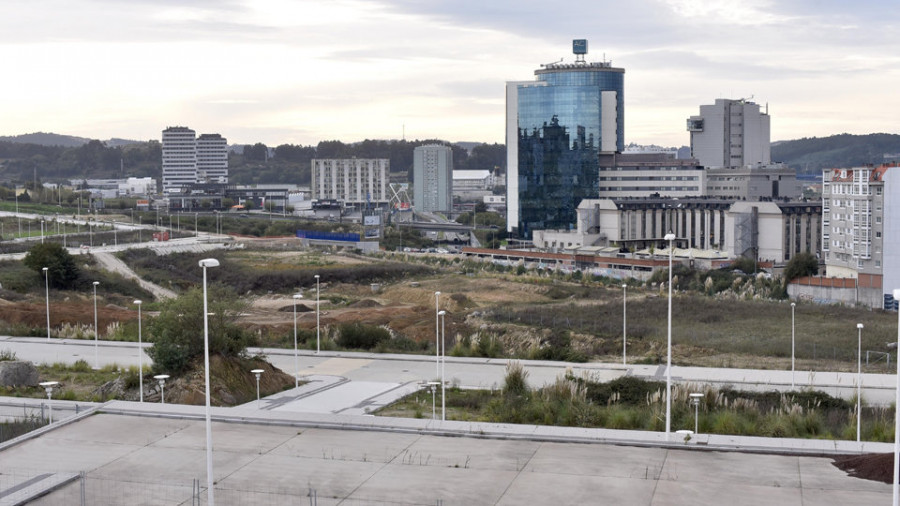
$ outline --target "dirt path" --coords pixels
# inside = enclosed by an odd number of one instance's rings
[[[141,287],[151,292],[158,299],[172,298],[176,297],[175,292],[150,282],[142,279],[123,262],[110,253],[102,252],[94,252],[93,254],[97,261],[104,269],[118,273],[127,278],[136,280]]]

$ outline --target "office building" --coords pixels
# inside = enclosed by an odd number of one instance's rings
[[[535,81],[509,81],[506,86],[507,204],[507,229],[520,237],[530,238],[535,229],[573,229],[576,222],[576,209],[583,198],[597,198],[599,161],[599,154],[621,152],[624,148],[624,69],[612,67],[610,62],[586,62],[587,40],[577,40],[572,42],[576,62],[545,64],[535,71]]]
[[[714,105],[700,105],[700,115],[690,117],[687,121],[687,129],[690,133],[691,153],[704,167],[711,168],[752,166],[770,164],[770,118],[767,112],[761,112],[759,105],[744,99],[716,99]]]
[[[386,206],[390,200],[388,189],[390,170],[389,159],[352,159],[311,159],[312,179],[311,183],[312,199],[322,201],[338,201],[345,207],[365,208],[371,206]]]
[[[734,168],[724,168],[708,169],[706,177],[706,195],[713,197],[750,200],[771,199],[798,199],[802,194],[801,186],[796,177],[796,171],[782,164],[773,164],[762,166],[750,166]]]
[[[452,179],[453,159],[452,149],[448,146],[432,144],[415,147],[413,152],[414,188],[413,203],[416,210],[423,212],[442,212],[449,213],[452,208],[453,177]]]
[[[600,154],[599,161],[598,194],[600,198],[646,197],[652,195],[667,197],[694,197],[704,195],[706,184],[706,173],[696,159],[677,159],[672,152],[660,153],[645,153]]]
[[[165,129],[162,133],[162,172],[163,194],[177,193],[184,187],[199,183],[215,183],[224,184],[228,182],[227,140],[218,134],[202,134],[198,140],[195,131],[189,128],[177,126]]]

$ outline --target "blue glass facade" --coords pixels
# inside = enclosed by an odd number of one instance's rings
[[[549,66],[536,72],[537,82],[518,85],[516,106],[518,203],[510,202],[518,207],[516,228],[520,237],[530,238],[534,229],[570,229],[576,226],[576,209],[583,198],[598,198],[599,155],[605,144],[607,150],[624,151],[624,99],[623,94],[624,70],[601,64]],[[613,103],[610,96],[604,97],[603,92],[615,92]],[[615,107],[616,111],[602,111],[604,106]],[[611,131],[604,132],[604,126]]]

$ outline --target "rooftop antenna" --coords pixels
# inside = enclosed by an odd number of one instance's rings
[[[539,65],[542,67],[547,67],[558,64],[563,62],[565,60],[562,58],[560,58],[560,60],[548,63],[542,64]]]

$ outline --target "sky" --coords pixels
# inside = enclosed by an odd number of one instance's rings
[[[769,108],[773,141],[846,133],[900,133],[900,11],[895,0],[627,0],[507,1],[495,0],[3,0],[0,13],[0,136],[41,131],[95,138],[159,139],[167,126],[188,126],[200,133],[221,133],[233,144],[253,143],[314,145],[322,140],[419,139],[504,143],[506,81],[532,80],[541,63],[572,60],[571,39],[589,39],[588,61],[609,61],[625,70],[625,143],[679,146],[690,144],[684,121],[717,98],[748,98]]]

